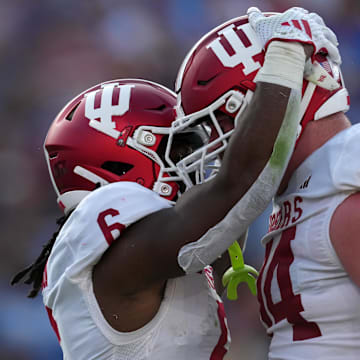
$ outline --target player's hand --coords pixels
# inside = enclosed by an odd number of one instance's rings
[[[310,13],[306,10],[302,8],[296,7],[291,8],[283,13],[276,14],[269,16],[265,16],[257,7],[250,7],[247,12],[249,18],[249,22],[259,38],[265,50],[269,43],[274,40],[287,41],[293,41],[312,45],[314,49],[313,56],[320,51],[326,52],[331,60],[337,64],[341,64],[341,58],[337,47],[338,43],[336,36],[332,30],[326,26],[322,18],[317,13]]]

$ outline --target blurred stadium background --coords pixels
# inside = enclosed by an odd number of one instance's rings
[[[243,15],[249,6],[257,6],[264,11],[282,11],[292,6],[301,6],[320,13],[326,21],[337,33],[343,58],[343,75],[351,96],[352,105],[349,115],[354,123],[360,120],[360,2],[356,0],[305,0],[299,1],[261,0],[142,0],[44,1],[2,0],[0,4],[0,60],[1,68],[0,93],[0,164],[1,168],[0,187],[1,234],[0,249],[0,344],[2,360],[61,360],[62,355],[39,298],[35,300],[26,299],[26,286],[10,287],[9,280],[13,274],[33,260],[55,229],[55,220],[60,214],[55,202],[55,196],[49,180],[42,150],[43,141],[48,128],[54,117],[64,104],[81,91],[102,81],[124,77],[139,77],[159,82],[172,88],[178,68],[187,52],[201,36],[219,24],[233,17]],[[258,317],[256,300],[244,286],[238,301],[231,303],[225,300],[233,341],[232,347],[227,359],[232,360],[250,359],[265,360],[268,341]],[[247,262],[259,268],[263,254],[259,239],[266,230],[268,211],[252,226],[245,256]]]

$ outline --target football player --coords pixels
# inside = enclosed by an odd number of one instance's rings
[[[340,70],[341,59],[337,49],[337,38],[319,16],[298,8],[293,8],[282,14],[262,14],[257,8],[250,8],[246,17],[237,18],[219,26],[201,39],[188,55],[179,74],[177,86],[181,108],[186,118],[193,118],[194,112],[213,113],[226,112],[219,99],[228,99],[236,93],[241,100],[240,115],[235,111],[234,120],[254,104],[245,100],[253,97],[253,90],[258,88],[260,79],[273,82],[273,77],[264,75],[270,71],[279,72],[279,77],[283,78],[288,68],[282,61],[287,43],[282,42],[283,49],[277,47],[277,41],[290,31],[299,41],[303,33],[302,43],[313,42],[314,50],[311,63],[307,62],[304,69],[304,76],[297,88],[300,93],[300,121],[295,149],[274,201],[273,211],[270,219],[269,232],[262,241],[266,248],[265,259],[257,283],[261,317],[271,339],[269,359],[341,359],[354,360],[360,357],[360,339],[358,330],[360,326],[360,269],[355,254],[360,251],[358,238],[359,228],[359,178],[357,162],[359,126],[352,126],[345,113],[349,108],[349,98]],[[219,234],[234,237],[244,230],[244,222],[241,215],[246,194],[216,227]],[[269,70],[269,56],[278,59]],[[217,242],[221,238],[215,235]]]
[[[266,249],[264,262],[257,283],[261,317],[268,333],[272,337],[268,359],[298,360],[303,359],[354,360],[360,357],[360,266],[355,254],[360,252],[359,234],[360,230],[360,170],[359,155],[360,125],[352,125],[345,113],[349,108],[349,97],[343,81],[339,64],[326,53],[321,53],[317,60],[338,83],[338,88],[333,91],[325,90],[310,84],[313,92],[308,107],[312,114],[305,112],[297,144],[273,204],[273,210],[270,217],[268,234],[261,240]],[[254,27],[263,26],[268,21],[261,16],[253,21]],[[308,95],[310,90],[306,89],[303,96]]]

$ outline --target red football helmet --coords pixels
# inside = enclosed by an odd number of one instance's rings
[[[248,16],[243,16],[231,20],[215,28],[198,41],[185,58],[177,76],[176,85],[176,91],[178,95],[177,112],[179,125],[183,128],[199,123],[199,119],[208,116],[208,121],[218,132],[215,142],[217,152],[224,150],[232,131],[224,132],[218,124],[217,117],[222,112],[233,118],[235,123],[248,104],[256,87],[253,79],[263,64],[264,58],[264,51],[256,34],[248,22]],[[303,84],[301,107],[301,128],[299,128],[298,139],[307,122],[321,118],[339,111],[347,111],[349,107],[349,96],[344,84],[339,66],[333,64],[325,55],[317,54],[315,58],[326,71],[339,83],[340,87],[332,91],[326,90],[305,80]],[[190,166],[194,167],[196,162],[205,169],[204,161],[212,164],[217,155],[210,150],[214,147],[214,142],[210,142],[202,153],[198,149],[198,157],[187,160],[186,168]]]
[[[72,209],[90,192],[96,188],[97,184],[104,185],[112,182],[123,181],[136,182],[155,191],[170,201],[178,194],[179,186],[175,181],[180,179],[167,173],[173,169],[165,166],[161,150],[164,154],[170,127],[175,117],[176,95],[163,86],[144,80],[127,79],[105,82],[87,90],[69,102],[60,112],[50,127],[44,145],[44,149],[52,183],[57,194],[60,207],[67,213]]]

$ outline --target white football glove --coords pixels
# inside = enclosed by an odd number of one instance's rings
[[[247,12],[250,24],[256,33],[264,48],[266,49],[269,43],[274,40],[293,41],[302,43],[311,44],[314,48],[313,56],[320,50],[327,52],[329,59],[337,65],[341,65],[341,58],[337,47],[338,43],[337,38],[334,32],[326,26],[322,18],[318,15],[314,13],[310,13],[306,10],[302,8],[296,7],[291,8],[283,13],[266,16],[256,7],[250,7]],[[315,61],[308,60],[305,67],[304,78],[318,86],[330,90],[334,90],[340,87],[339,83],[324,69]]]
[[[338,66],[341,62],[341,58],[337,47],[338,43],[337,38],[333,31],[326,26],[322,18],[318,15],[314,13],[310,13],[306,10],[302,8],[296,7],[291,8],[283,13],[276,14],[269,16],[265,16],[257,7],[250,7],[247,12],[250,24],[256,33],[262,43],[263,47],[266,49],[269,43],[274,40],[293,41],[312,45],[314,49],[313,55],[321,50],[325,50],[328,54],[329,58]]]

